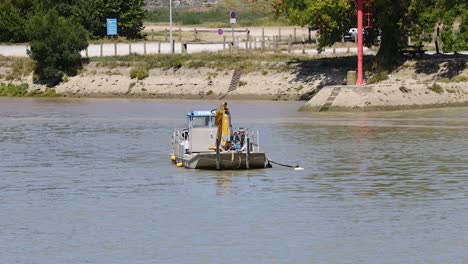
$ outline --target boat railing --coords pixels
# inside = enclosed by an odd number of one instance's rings
[[[247,129],[242,129],[245,136],[244,139],[244,145],[240,146],[243,151],[247,151],[247,139],[249,139],[249,144],[250,144],[249,148],[250,152],[261,152],[260,138],[260,134],[257,129],[253,129],[245,128]],[[185,151],[185,141],[187,140],[184,136],[184,131],[178,129],[174,129],[172,136],[172,147],[174,154],[177,158],[183,158]],[[238,129],[234,131],[239,131]]]

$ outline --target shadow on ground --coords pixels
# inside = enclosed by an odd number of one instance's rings
[[[312,59],[305,61],[292,61],[288,64],[293,64],[295,69],[293,73],[297,76],[291,82],[304,82],[312,84],[313,88],[301,95],[300,100],[309,100],[319,91],[325,86],[346,84],[347,71],[356,70],[357,60],[356,56],[348,56],[346,57],[335,57]],[[375,56],[364,56],[364,65],[370,65],[370,64]]]
[[[335,57],[312,59],[305,61],[291,61],[290,64],[295,66],[294,74],[297,76],[290,82],[303,82],[311,84],[312,88],[301,95],[300,100],[309,100],[325,86],[336,85],[342,85],[346,84],[347,71],[356,70],[357,66],[357,57],[353,56]],[[415,72],[430,75],[434,75],[434,79],[451,78],[460,74],[466,67],[468,60],[468,55],[444,55],[438,54],[436,55],[426,55],[421,58],[402,57],[400,63],[394,68],[396,69],[407,61],[415,60]],[[375,56],[370,55],[364,57],[365,78],[369,76]]]
[[[422,59],[417,61],[415,67],[416,73],[421,73],[430,75],[434,75],[434,79],[447,78],[452,78],[458,75],[466,68],[468,60],[468,55],[457,54],[455,55],[449,55],[437,54],[430,56],[426,56]]]

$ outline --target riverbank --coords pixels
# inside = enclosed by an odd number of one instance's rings
[[[346,85],[325,87],[317,92],[301,109],[305,111],[384,111],[428,108],[464,106],[468,106],[468,69],[466,56],[460,56],[444,57],[440,56],[428,59],[407,61],[389,75],[380,76],[379,82],[362,86]],[[375,76],[368,80],[375,79]]]
[[[382,74],[366,75],[367,81],[376,83],[361,87],[345,86],[347,71],[355,69],[355,57],[313,57],[300,55],[241,53],[235,54],[205,53],[194,55],[173,55],[107,57],[94,59],[82,69],[77,76],[64,78],[64,82],[54,87],[58,95],[69,97],[125,97],[199,99],[215,100],[222,99],[255,100],[310,100],[302,109],[309,111],[365,111],[406,109],[447,106],[468,105],[468,72],[466,55],[431,57],[418,60],[409,60],[390,74]],[[48,88],[34,83],[30,64],[27,59],[7,60],[4,56],[0,68],[0,83],[27,84],[29,93],[36,91],[44,91]],[[370,61],[372,57],[366,57],[366,61]]]

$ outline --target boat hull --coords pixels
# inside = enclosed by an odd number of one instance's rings
[[[266,157],[265,153],[261,152],[249,153],[248,166],[247,168],[247,154],[238,152],[224,152],[220,154],[220,170],[250,169],[265,168]],[[184,155],[184,157],[182,161],[185,168],[196,169],[210,169],[217,170],[216,161],[216,153],[193,153]]]

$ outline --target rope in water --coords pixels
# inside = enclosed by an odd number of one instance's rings
[[[290,168],[300,168],[300,166],[299,165],[293,166],[294,165],[283,164],[272,160],[268,158],[267,159],[267,160],[270,164],[270,162],[277,165]]]

